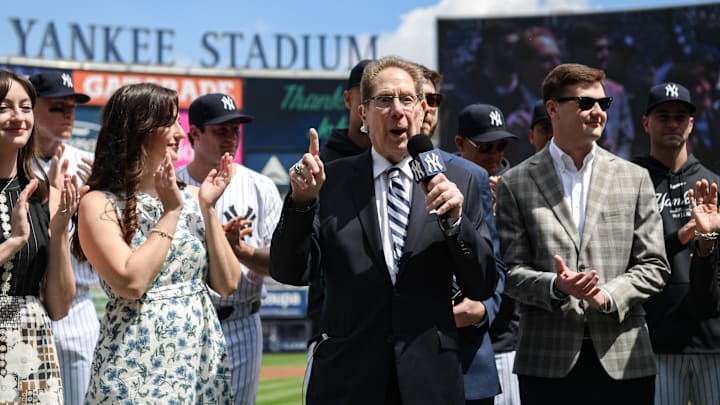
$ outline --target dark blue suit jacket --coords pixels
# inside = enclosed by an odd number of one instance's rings
[[[451,301],[451,280],[454,273],[466,296],[475,300],[487,299],[495,289],[497,277],[492,242],[485,229],[482,207],[464,203],[459,235],[447,238],[440,229],[436,217],[427,214],[421,189],[414,185],[408,232],[396,282],[392,285],[384,258],[376,207],[370,151],[360,155],[334,161],[326,166],[327,179],[316,203],[305,209],[297,209],[287,197],[271,245],[271,275],[280,282],[298,285],[305,284],[312,269],[319,267],[323,275],[325,298],[319,330],[327,337],[315,352],[307,393],[308,405],[383,404],[386,387],[394,371],[403,403],[464,404],[463,380]],[[476,179],[455,162],[449,161],[445,175],[454,182],[468,201],[480,201]]]
[[[453,162],[470,172],[474,177],[481,197],[484,220],[484,224],[493,242],[495,260],[498,273],[498,280],[496,288],[491,297],[482,301],[486,309],[487,321],[480,328],[472,326],[459,329],[460,354],[464,373],[469,374],[465,381],[466,398],[471,400],[489,398],[499,394],[501,390],[492,345],[488,331],[500,307],[504,287],[505,273],[506,268],[500,256],[500,246],[495,224],[494,214],[492,209],[493,201],[487,171],[480,166],[461,157],[445,151],[440,151],[441,155],[446,163]]]

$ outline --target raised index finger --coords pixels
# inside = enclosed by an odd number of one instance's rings
[[[320,147],[319,146],[319,137],[317,132],[315,128],[310,128],[309,132],[310,136],[310,144],[308,149],[308,153],[314,156],[318,156],[319,154]]]

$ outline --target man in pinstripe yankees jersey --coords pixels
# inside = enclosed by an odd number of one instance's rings
[[[710,313],[703,300],[692,292],[691,284],[698,273],[710,273],[717,264],[717,253],[702,251],[697,244],[703,240],[696,236],[697,227],[691,213],[692,207],[688,194],[701,179],[718,183],[720,178],[703,165],[688,149],[687,145],[692,132],[696,107],[691,100],[690,91],[679,83],[667,82],[654,86],[649,92],[646,112],[641,121],[650,141],[650,153],[634,159],[636,163],[648,169],[653,183],[664,230],[664,243],[671,266],[671,276],[663,291],[645,303],[646,316],[658,370],[656,381],[655,405],[691,404],[696,405],[720,403],[720,316]],[[704,269],[696,263],[697,259],[708,263]]]
[[[62,161],[67,163],[67,174],[78,176],[78,180],[83,183],[87,177],[94,157],[92,153],[74,147],[65,142],[71,137],[75,119],[75,110],[78,104],[86,103],[91,99],[87,95],[75,92],[70,73],[57,71],[45,71],[31,76],[30,80],[36,88],[38,99],[34,110],[38,134],[39,167],[35,169],[38,175],[40,171],[47,173],[52,183]],[[99,333],[99,322],[89,289],[98,283],[98,277],[88,262],[80,263],[72,256],[72,263],[77,292],[68,315],[60,321],[51,323],[56,343],[64,394],[64,404],[69,405],[77,405],[82,404],[90,378],[90,368]]]
[[[231,296],[223,298],[210,291],[225,335],[232,372],[232,384],[236,404],[251,405],[255,403],[262,353],[262,331],[258,312],[263,288],[263,278],[269,274],[269,247],[273,232],[278,221],[282,204],[277,188],[271,179],[235,163],[233,180],[215,205],[234,251],[241,263],[243,276],[237,289]],[[194,158],[189,164],[177,170],[177,177],[189,184],[199,185],[211,169],[215,168],[224,153],[235,154],[239,140],[239,125],[252,121],[252,117],[238,111],[234,100],[229,95],[217,93],[202,96],[193,101],[189,109],[189,139],[194,149]]]

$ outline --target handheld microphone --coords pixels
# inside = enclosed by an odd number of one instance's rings
[[[407,145],[408,151],[413,158],[410,163],[410,167],[413,174],[413,177],[416,183],[422,182],[426,185],[434,176],[447,170],[443,159],[427,136],[419,134],[410,138]],[[449,227],[452,223],[449,213],[445,213],[440,218],[445,228]]]
[[[424,182],[426,184],[437,174],[445,172],[446,168],[443,160],[439,153],[434,148],[433,144],[427,136],[419,134],[410,138],[407,145],[408,151],[413,159],[410,163],[411,170],[416,183]]]

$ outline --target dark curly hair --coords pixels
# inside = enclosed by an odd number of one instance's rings
[[[169,126],[176,122],[178,114],[178,96],[175,91],[152,83],[137,83],[123,86],[116,90],[108,100],[102,112],[101,126],[96,142],[95,157],[91,173],[86,183],[92,190],[108,191],[125,199],[125,203],[120,224],[124,239],[129,245],[137,229],[136,197],[141,176],[146,167],[147,155],[146,149],[152,136],[157,129]],[[72,246],[73,254],[80,259],[85,258],[80,246],[78,238],[74,238]]]
[[[19,151],[17,159],[17,169],[18,177],[21,187],[23,187],[28,184],[30,180],[38,178],[39,182],[38,188],[30,199],[37,199],[44,204],[48,201],[49,191],[49,184],[46,178],[35,175],[34,170],[35,167],[40,167],[37,162],[36,127],[34,124],[28,140]],[[5,69],[0,69],[0,100],[4,99],[9,91],[13,81],[18,83],[24,88],[30,99],[32,108],[35,107],[37,97],[35,89],[31,82],[23,76],[13,71]]]

